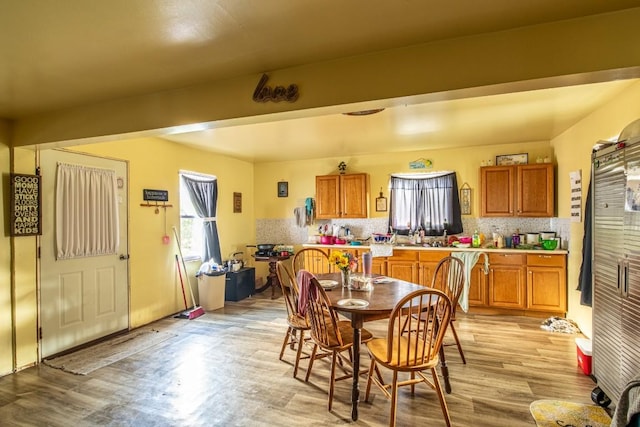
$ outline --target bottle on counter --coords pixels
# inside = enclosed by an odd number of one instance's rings
[[[472,247],[477,248],[481,247],[480,246],[480,238],[479,234],[477,230],[475,230],[472,236]]]

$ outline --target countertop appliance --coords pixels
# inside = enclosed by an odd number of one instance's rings
[[[640,359],[637,352],[640,347],[640,133],[622,142],[624,130],[619,142],[594,151],[592,158],[592,188],[593,274],[593,371],[598,385],[592,393],[592,400],[606,407],[609,399],[617,402],[626,385],[640,372]]]

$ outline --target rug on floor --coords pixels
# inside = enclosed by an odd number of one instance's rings
[[[538,427],[610,427],[611,419],[605,409],[599,406],[583,404],[554,400],[538,400],[531,403],[530,408],[531,413]]]
[[[54,368],[60,369],[67,372],[79,375],[86,375],[97,369],[104,367],[137,353],[150,348],[177,335],[172,333],[150,329],[132,331],[124,335],[118,336],[98,344],[56,358],[45,360],[43,363]]]

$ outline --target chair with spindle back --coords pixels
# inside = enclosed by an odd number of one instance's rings
[[[281,288],[287,311],[287,322],[288,326],[280,352],[279,360],[283,359],[284,353],[287,346],[296,350],[296,354],[293,375],[296,378],[300,360],[302,357],[302,349],[305,343],[305,332],[311,329],[305,316],[301,315],[298,310],[298,298],[299,294],[297,284],[291,272],[281,260],[276,263],[276,272]]]
[[[301,270],[306,270],[314,274],[319,274],[335,272],[335,268],[329,261],[329,256],[324,250],[316,248],[304,248],[295,254],[292,262],[294,274],[295,276]]]
[[[325,291],[316,278],[312,278],[310,282],[312,289],[307,305],[307,310],[306,314],[311,327],[311,338],[319,348],[332,356],[331,365],[330,382],[328,396],[328,410],[331,411],[333,399],[335,382],[349,378],[360,373],[353,373],[352,356],[350,352],[353,346],[353,328],[349,320],[339,320],[337,313],[332,309],[330,301]],[[372,334],[365,329],[361,330],[361,342],[366,342],[372,339]],[[341,368],[344,374],[336,378],[336,368]],[[314,349],[309,366],[309,372],[313,364],[315,353]]]
[[[391,314],[385,338],[374,338],[366,344],[371,359],[366,390],[365,401],[368,401],[372,383],[379,387],[386,397],[391,399],[390,426],[396,426],[398,387],[410,385],[413,394],[415,384],[423,382],[436,391],[447,427],[451,425],[450,416],[436,369],[439,362],[439,352],[452,312],[451,301],[445,293],[435,289],[425,287],[408,295],[397,303]],[[393,372],[392,383],[386,384],[379,376],[374,374],[379,365]],[[399,381],[398,376],[401,372],[410,375],[408,379]],[[424,374],[426,370],[431,370],[431,380]],[[420,320],[409,313],[421,313]]]

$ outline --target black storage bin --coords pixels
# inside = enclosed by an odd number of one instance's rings
[[[255,293],[255,267],[246,267],[236,271],[229,271],[226,273],[225,286],[225,301],[239,301],[248,297]]]

